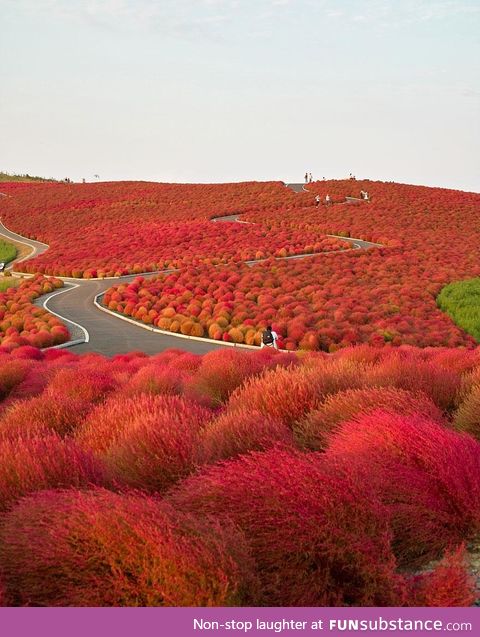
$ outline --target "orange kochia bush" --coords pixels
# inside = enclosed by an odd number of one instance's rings
[[[441,285],[433,286],[423,273],[416,278],[412,265],[406,262],[400,249],[385,249],[378,251],[372,250],[365,252],[346,253],[290,262],[270,262],[250,267],[240,264],[217,268],[201,266],[151,278],[139,277],[131,283],[122,283],[109,289],[103,299],[104,305],[114,311],[167,331],[251,345],[260,345],[261,331],[270,323],[281,337],[281,347],[287,349],[330,350],[359,343],[396,346],[403,344],[426,346],[472,346],[474,341],[453,324],[436,306],[433,291],[440,289]]]
[[[63,282],[55,278],[47,278],[41,275],[23,281],[18,287],[10,287],[4,292],[0,292],[0,346],[9,349],[24,345],[31,345],[42,348],[63,343],[69,339],[69,331],[61,321],[42,307],[34,305],[34,300],[41,296],[63,286]]]

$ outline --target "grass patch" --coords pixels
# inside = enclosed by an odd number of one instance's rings
[[[448,314],[456,324],[480,342],[480,278],[475,278],[470,280],[458,282],[450,284],[443,288],[437,298],[437,304],[439,308]]]
[[[21,280],[12,278],[0,278],[0,292],[4,292],[9,288],[13,287],[17,287],[20,284]]]
[[[14,259],[17,255],[17,250],[15,246],[11,243],[6,242],[0,239],[0,262],[8,263]]]

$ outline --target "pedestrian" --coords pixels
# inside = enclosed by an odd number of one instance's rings
[[[278,334],[274,331],[273,331],[271,326],[267,326],[265,331],[263,332],[262,337],[261,348],[266,347],[272,347],[278,350],[278,343],[277,345],[278,338]]]
[[[304,180],[305,178],[305,183],[308,183],[308,174],[306,171],[305,175]]]
[[[369,195],[367,191],[365,191],[364,194],[364,199],[365,201],[369,201]]]
[[[309,175],[309,183],[312,183],[313,181],[313,177],[311,172]]]
[[[321,200],[320,195],[317,194],[315,198],[315,205],[318,206],[320,204]]]
[[[331,201],[331,199],[328,193],[325,198],[325,201],[326,205],[330,205]]]

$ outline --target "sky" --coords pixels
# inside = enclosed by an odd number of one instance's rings
[[[0,170],[76,180],[149,180],[167,182],[219,182],[253,180],[301,181],[306,170],[316,178],[343,178],[351,172],[358,177],[480,191],[480,0],[0,0]]]

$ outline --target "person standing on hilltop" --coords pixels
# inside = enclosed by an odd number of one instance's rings
[[[305,183],[308,183],[308,172],[306,172],[305,175],[304,180],[305,178]]]

